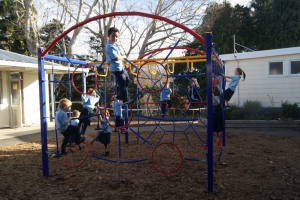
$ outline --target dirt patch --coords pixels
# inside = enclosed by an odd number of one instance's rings
[[[148,141],[156,146],[158,142],[174,142],[176,147],[167,144],[159,146],[153,155],[155,166],[163,172],[171,172],[180,165],[180,151],[185,159],[177,172],[172,174],[164,175],[156,171],[153,167],[150,160],[153,147],[131,133],[129,139],[129,144],[124,144],[124,135],[121,135],[121,150],[118,149],[118,133],[112,133],[110,158],[113,162],[120,160],[129,162],[145,158],[147,161],[128,164],[119,164],[105,161],[89,156],[85,163],[78,168],[72,169],[66,167],[62,158],[52,158],[52,153],[49,153],[49,167],[50,177],[44,177],[42,174],[41,145],[39,141],[0,148],[0,199],[296,199],[300,199],[300,138],[267,135],[263,134],[253,134],[227,133],[226,144],[223,148],[221,162],[217,161],[220,151],[214,143],[214,193],[207,193],[207,164],[203,162],[206,158],[205,151],[200,138],[205,138],[205,133],[196,134],[192,132],[174,134],[159,132],[152,133],[146,132],[140,134],[145,138],[149,137]],[[104,153],[104,148],[98,141],[90,145],[91,154],[102,157]],[[55,139],[50,139],[48,145],[49,152],[54,152],[56,148]],[[96,134],[90,133],[87,140],[90,143]],[[61,144],[61,137],[58,144]],[[121,159],[118,158],[121,153]]]

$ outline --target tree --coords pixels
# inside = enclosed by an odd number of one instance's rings
[[[204,14],[202,22],[199,27],[196,27],[195,31],[199,34],[203,36],[206,34],[204,33],[211,31],[213,25],[216,19],[218,19],[220,12],[223,6],[222,5],[215,2],[207,7]]]
[[[30,54],[29,50],[26,45],[26,41],[24,35],[24,30],[23,28],[24,24],[22,20],[18,17],[18,14],[21,9],[21,7],[19,3],[14,1],[6,0],[1,0],[0,3],[0,47],[3,49],[14,52],[22,54],[29,55]]]
[[[251,15],[250,8],[238,5],[238,4],[233,8],[230,4],[226,3],[220,11],[219,17],[215,21],[211,30],[213,34],[213,40],[215,45],[216,51],[220,54],[233,53],[234,51],[233,44],[234,46],[233,35],[237,36],[236,37],[236,42],[243,45],[251,48],[253,46],[252,21]],[[241,51],[243,49],[237,49],[237,51]]]
[[[36,18],[37,12],[34,7],[33,4],[33,0],[24,0],[20,2],[25,12],[23,13],[21,12],[19,17],[22,19],[24,19],[24,27],[26,42],[28,48],[31,54],[32,55],[36,56],[37,55],[38,41],[38,33],[36,27]]]
[[[300,16],[299,10],[300,8],[300,2],[297,0],[253,0],[251,6],[254,10],[254,25],[256,36],[255,41],[257,45],[257,49],[263,50],[268,49],[282,48],[298,46],[300,45],[300,26],[299,28]]]
[[[47,46],[57,37],[63,32],[63,24],[59,23],[58,22],[56,19],[53,19],[47,24],[39,29],[40,40],[39,41],[40,45],[45,47],[46,46]],[[58,42],[59,45],[69,46],[70,41],[70,37],[69,36],[65,36],[63,40]],[[57,55],[64,56],[56,45],[50,51],[49,53],[53,55]]]

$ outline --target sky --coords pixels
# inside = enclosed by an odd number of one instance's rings
[[[226,0],[226,1],[231,3],[232,7],[233,6],[237,4],[245,6],[248,6],[250,4],[251,0]],[[218,3],[222,3],[225,1],[223,0],[217,0]]]
[[[78,41],[77,43],[76,41],[75,52],[73,53],[81,55],[84,54],[89,54],[88,51],[88,46],[86,42],[89,38],[88,35],[87,35],[83,33]],[[232,6],[235,6],[237,4],[244,5],[242,6],[247,6],[249,5],[251,0],[226,0],[226,1],[231,3]],[[215,0],[219,3],[223,3],[225,1],[223,0]],[[42,0],[38,0],[40,1]]]

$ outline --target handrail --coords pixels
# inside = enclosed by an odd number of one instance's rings
[[[87,63],[91,66],[92,65],[94,65],[94,71],[96,72],[97,76],[104,77],[106,77],[108,74],[108,65],[106,61],[105,63],[105,59],[104,61],[99,61],[91,62]],[[98,69],[97,64],[100,65],[99,68],[103,68],[104,72],[104,74],[100,74],[98,73]]]
[[[148,63],[147,62],[148,72],[150,74],[155,75],[157,72],[157,64],[155,63],[151,63],[152,62]],[[154,64],[154,69],[155,70],[151,69],[151,64],[153,65]]]
[[[172,61],[171,63],[168,61],[167,61],[166,65],[168,73],[171,74],[175,73],[174,72],[175,66],[175,62]],[[170,67],[172,64],[172,69],[171,71]]]
[[[184,56],[180,57],[171,57],[166,60],[166,67],[167,71],[169,74],[173,74],[175,69],[175,64],[180,63],[186,63],[187,65],[187,71],[189,72],[193,72],[193,64],[195,63],[202,62],[206,62],[206,56]],[[157,73],[157,67],[156,65],[154,69],[150,66],[152,62],[157,61],[163,60],[166,58],[151,58],[147,59],[143,59],[129,60],[127,58],[124,64],[127,70],[129,69],[130,73],[135,76],[137,76],[137,74],[133,68],[138,69],[140,68],[142,62],[148,62],[147,65],[148,69],[148,73],[154,75]],[[108,66],[107,62],[99,61],[95,62],[91,62],[88,64],[93,65],[101,64],[99,65],[102,66],[105,71],[105,74],[99,74],[97,70],[95,70],[97,75],[97,76],[101,76],[103,77],[108,75],[108,70],[106,70]]]

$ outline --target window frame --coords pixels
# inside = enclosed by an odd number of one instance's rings
[[[267,71],[268,74],[268,77],[284,77],[285,72],[284,69],[285,71],[284,64],[284,60],[271,60],[273,61],[268,61],[268,66],[267,67],[268,71],[267,69],[268,73]],[[282,64],[282,74],[278,74],[274,75],[270,74],[270,63],[278,63],[281,62]]]
[[[293,61],[297,61],[300,62],[300,59],[291,59],[293,60],[289,60],[289,75],[292,76],[300,76],[300,73],[296,74],[292,74],[292,63]]]

